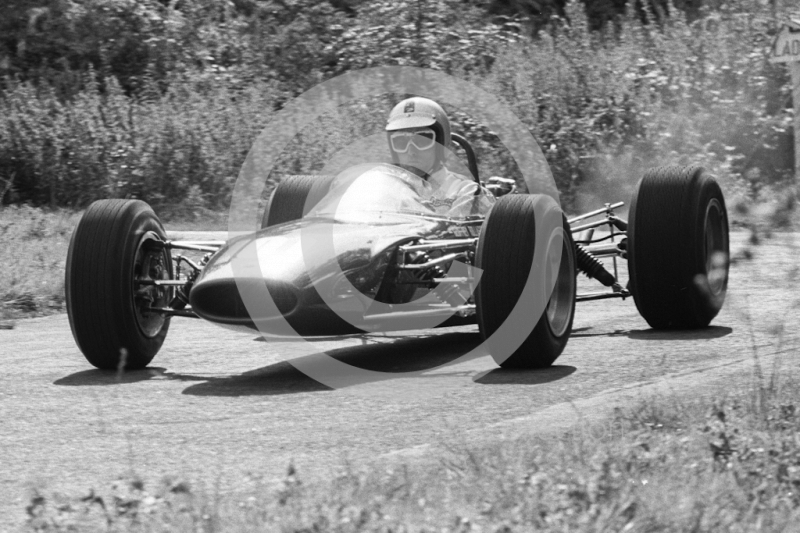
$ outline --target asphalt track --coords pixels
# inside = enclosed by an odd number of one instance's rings
[[[735,374],[751,374],[756,354],[764,370],[797,368],[798,309],[797,260],[800,250],[799,235],[784,232],[753,248],[754,258],[732,266],[727,305],[709,329],[687,332],[653,332],[639,316],[632,301],[609,300],[579,304],[572,338],[556,366],[543,371],[507,371],[497,368],[489,356],[441,367],[479,344],[477,328],[469,327],[317,340],[312,346],[350,364],[390,373],[429,369],[421,377],[386,379],[333,391],[297,371],[289,362],[305,354],[297,341],[266,342],[257,336],[233,332],[193,319],[174,318],[166,343],[149,369],[119,376],[90,368],[73,342],[66,315],[19,321],[13,330],[0,330],[3,369],[0,382],[0,531],[22,523],[31,488],[77,496],[109,487],[113,480],[132,471],[151,484],[168,474],[223,491],[244,487],[251,478],[281,479],[291,461],[304,479],[330,473],[346,462],[357,464],[426,460],[429,451],[447,443],[477,444],[528,434],[552,433],[607,414],[610,409],[656,391],[698,396]],[[746,233],[733,233],[731,244],[735,255],[746,246]]]

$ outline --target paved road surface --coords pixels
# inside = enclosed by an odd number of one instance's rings
[[[0,331],[3,367],[0,382],[0,531],[23,520],[29,487],[80,495],[92,487],[107,488],[114,479],[133,469],[149,483],[171,474],[223,489],[241,485],[249,473],[280,479],[291,460],[303,476],[324,475],[347,460],[356,463],[423,457],[430,447],[450,441],[486,442],[498,436],[554,431],[574,423],[576,417],[591,418],[607,412],[609,408],[661,387],[687,394],[700,394],[709,383],[752,370],[753,349],[770,365],[776,352],[783,366],[797,366],[797,286],[791,266],[800,251],[798,235],[781,234],[755,249],[755,259],[734,267],[725,309],[708,330],[678,333],[652,332],[638,315],[632,300],[580,303],[570,343],[555,367],[544,371],[515,372],[499,370],[488,356],[429,371],[415,379],[389,379],[338,390],[328,389],[294,369],[287,361],[304,354],[298,342],[265,342],[254,334],[239,334],[193,319],[175,319],[164,347],[149,369],[118,377],[91,368],[74,345],[66,315],[20,321],[14,330]],[[478,344],[477,328],[455,328],[402,335],[375,335],[315,342],[313,347],[354,365],[390,372],[419,370],[447,363]],[[734,251],[745,247],[745,233],[732,235]]]

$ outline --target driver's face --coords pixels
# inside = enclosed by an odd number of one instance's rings
[[[416,168],[426,173],[432,169],[436,161],[436,144],[427,149],[421,150],[413,143],[409,143],[408,149],[405,153],[395,152],[400,164]],[[405,131],[414,132],[427,130],[427,128],[418,128]]]

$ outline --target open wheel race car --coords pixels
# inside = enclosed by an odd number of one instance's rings
[[[722,308],[727,289],[729,244],[725,202],[718,183],[701,168],[669,166],[649,170],[637,185],[626,222],[615,214],[622,201],[567,220],[555,203],[539,195],[519,193],[491,179],[488,188],[499,198],[486,213],[446,217],[426,208],[400,180],[378,169],[371,172],[368,191],[359,190],[359,181],[340,188],[332,177],[288,176],[274,189],[259,231],[226,241],[171,241],[151,207],[139,200],[100,200],[90,205],[72,235],[66,266],[66,302],[74,339],[89,362],[100,369],[139,368],[147,366],[162,346],[173,316],[201,318],[219,324],[264,332],[287,322],[298,335],[311,336],[417,329],[415,319],[435,319],[437,326],[476,324],[485,340],[499,330],[514,309],[533,268],[544,268],[552,291],[542,313],[526,315],[533,330],[513,352],[495,360],[505,368],[540,368],[550,366],[564,350],[571,333],[576,301],[632,297],[641,315],[652,328],[705,328]],[[307,267],[300,242],[301,233],[323,225],[335,225],[336,260]],[[537,219],[543,209],[558,217],[560,237],[555,240],[557,262],[534,263]],[[273,302],[274,316],[250,317],[241,293],[266,287]],[[231,264],[247,246],[257,250],[261,275],[237,278]],[[363,302],[380,302],[379,306],[361,305],[357,325],[332,310],[329,302]],[[578,271],[598,281],[606,288],[586,294],[577,294]],[[467,152],[471,172],[478,183],[476,157],[462,137],[456,136]],[[369,206],[347,211],[348,195],[363,199],[369,193]],[[629,282],[618,280],[617,259],[628,261]],[[597,259],[613,258],[613,274]],[[318,279],[326,279],[327,294],[320,294]],[[607,228],[607,233],[593,239],[595,228]],[[205,254],[192,260],[185,253]],[[424,297],[437,290],[437,299]]]

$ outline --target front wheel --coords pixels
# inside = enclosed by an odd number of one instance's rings
[[[568,224],[560,208],[548,196],[521,194],[501,197],[490,212],[483,224],[476,254],[476,264],[481,276],[476,292],[476,306],[480,330],[495,361],[503,368],[542,368],[550,366],[563,351],[571,334],[576,300],[576,260],[575,247]]]
[[[168,307],[173,292],[169,289],[152,285],[154,280],[172,278],[172,262],[169,252],[162,246],[167,237],[163,226],[148,204],[137,200],[101,200],[93,203],[86,211],[72,235],[67,258],[65,281],[67,311],[72,332],[77,344],[89,362],[99,369],[139,369],[149,364],[164,342],[169,326],[170,318],[149,309],[156,307]]]

